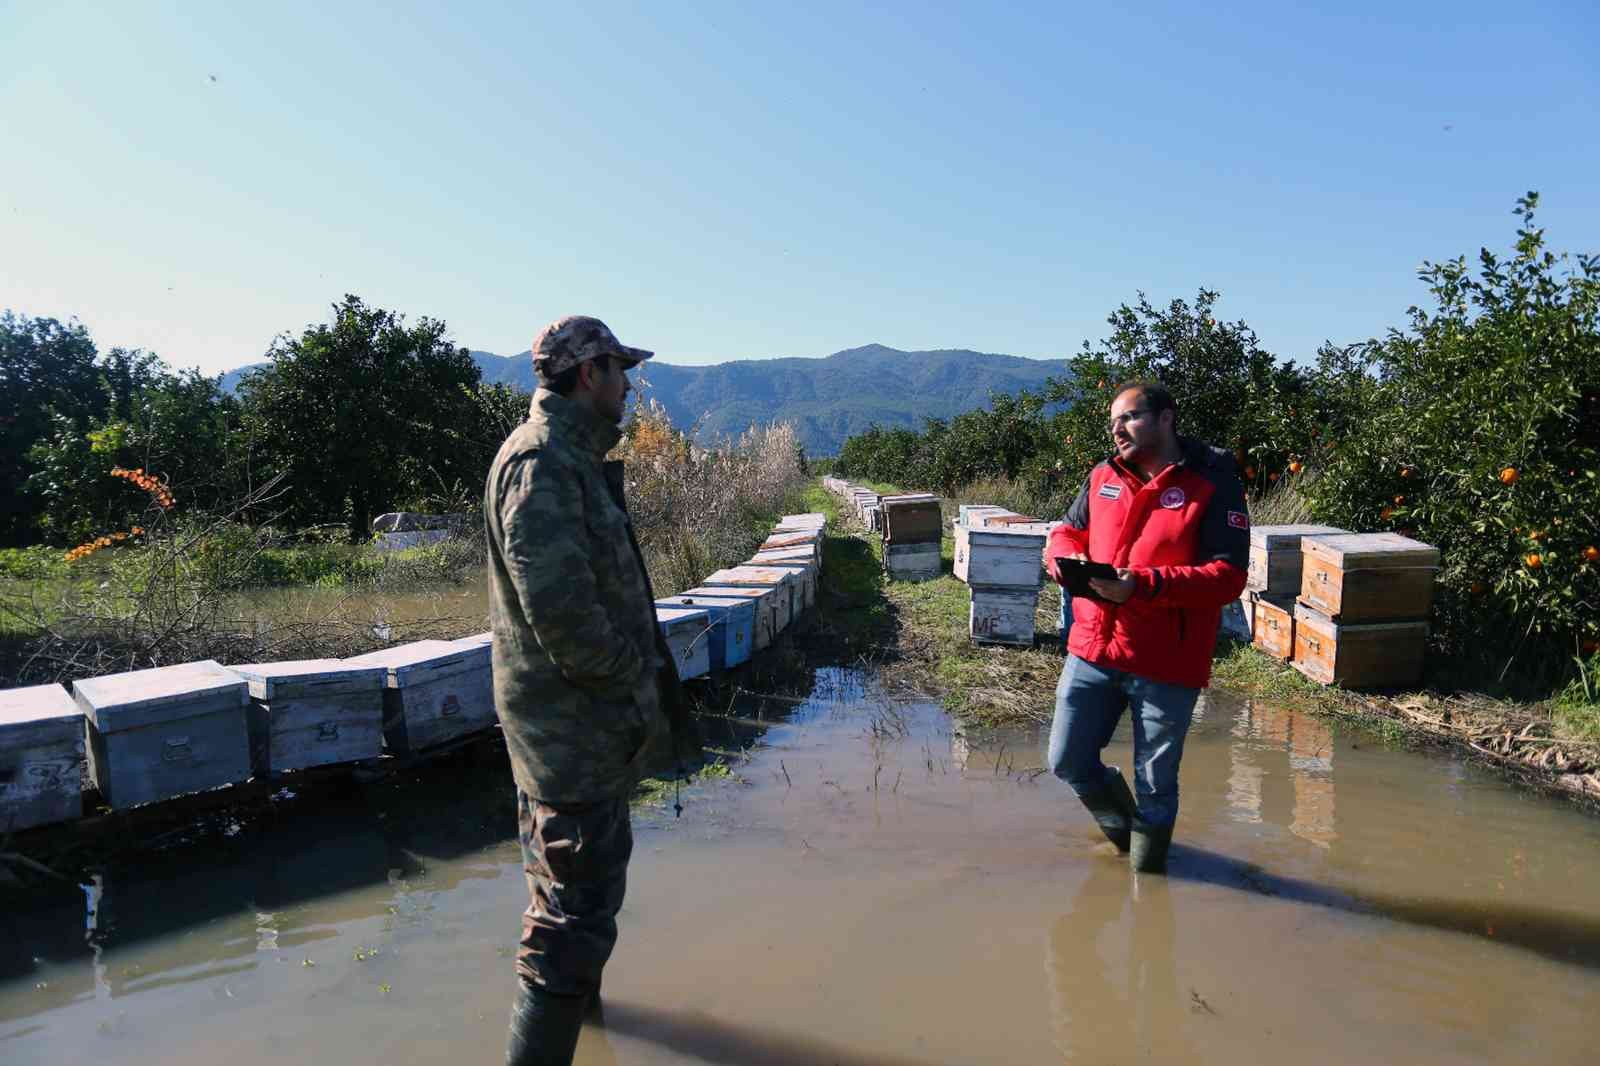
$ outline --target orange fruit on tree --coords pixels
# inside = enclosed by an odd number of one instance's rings
[[[1276,482],[1279,478],[1279,473],[1275,471],[1270,472],[1268,476],[1269,482]]]
[[[1407,467],[1401,467],[1399,471],[1401,478],[1409,478],[1411,475],[1411,468]]]
[[[1582,647],[1583,653],[1587,655],[1592,655],[1600,650],[1600,640],[1590,639],[1583,640]]]
[[[1481,595],[1485,590],[1485,584],[1481,581],[1474,581],[1471,586],[1471,591],[1473,595]]]
[[[1519,477],[1518,469],[1509,466],[1500,470],[1499,480],[1504,484],[1509,486],[1515,484]]]
[[[1295,474],[1299,473],[1303,468],[1303,464],[1297,460],[1289,462],[1288,469],[1290,473]]]
[[[1582,552],[1582,556],[1585,561],[1592,563],[1600,560],[1600,547],[1593,545],[1589,545],[1584,548]]]
[[[1244,471],[1244,476],[1248,479],[1253,479],[1256,475],[1256,471],[1254,467],[1246,467]]]
[[[1394,498],[1394,502],[1396,506],[1403,505],[1405,501],[1405,497],[1402,495],[1396,495]]]
[[[1537,569],[1542,566],[1543,560],[1539,553],[1528,553],[1524,558],[1524,562],[1529,569]]]

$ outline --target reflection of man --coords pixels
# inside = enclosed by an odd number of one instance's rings
[[[1242,485],[1231,455],[1176,434],[1177,411],[1169,391],[1158,385],[1134,382],[1119,389],[1110,409],[1114,456],[1098,464],[1044,550],[1044,567],[1060,583],[1056,557],[1069,557],[1111,564],[1117,577],[1089,581],[1095,596],[1074,597],[1068,657],[1058,685],[1047,763],[1072,788],[1119,850],[1131,851],[1131,866],[1141,872],[1163,872],[1178,808],[1178,768],[1198,693],[1208,682],[1221,609],[1243,591],[1248,548],[1248,523]],[[1100,757],[1126,707],[1132,714],[1136,802],[1117,768],[1104,766]]]
[[[572,315],[546,326],[531,346],[539,381],[527,421],[507,438],[489,471],[485,494],[495,698],[516,780],[519,829],[531,900],[525,913],[507,1058],[508,1065],[570,1063],[586,1007],[597,1003],[602,970],[614,946],[632,842],[628,800],[651,749],[669,728],[663,709],[676,708],[677,682],[670,654],[663,654],[649,583],[623,503],[621,464],[603,461],[617,440],[630,385],[625,372],[653,353],[623,346],[600,320]]]

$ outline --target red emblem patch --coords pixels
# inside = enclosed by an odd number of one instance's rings
[[[1249,529],[1249,521],[1248,516],[1244,513],[1230,510],[1227,514],[1227,522],[1230,527],[1241,529]]]
[[[1183,490],[1177,487],[1173,487],[1165,490],[1161,495],[1159,499],[1160,506],[1167,509],[1176,509],[1182,507],[1186,501],[1186,496]]]

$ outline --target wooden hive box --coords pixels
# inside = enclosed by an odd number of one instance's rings
[[[1302,539],[1303,565],[1299,599],[1319,613],[1341,622],[1421,620],[1429,616],[1440,553],[1435,547],[1392,533],[1312,535]]]
[[[826,517],[820,511],[790,515],[783,515],[779,525],[784,528],[810,528],[820,531],[826,526]]]
[[[0,691],[0,839],[10,832],[80,817],[82,810],[82,782],[85,759],[85,715],[61,684],[48,684]]]
[[[986,516],[984,529],[1009,529],[1019,527],[1041,527],[1049,525],[1044,520],[1031,516],[1020,515],[1012,513],[1007,514]]]
[[[804,611],[814,606],[817,586],[817,572],[814,562],[807,560],[768,558],[776,553],[760,553],[744,565],[784,571],[790,575],[793,581],[792,619],[797,620]]]
[[[969,633],[972,640],[981,643],[1031,646],[1034,642],[1038,589],[999,588],[976,586],[971,587],[971,604],[969,614]]]
[[[889,544],[906,544],[937,543],[941,540],[943,528],[942,512],[938,498],[925,494],[884,497],[882,503],[881,527],[884,541]]]
[[[993,505],[961,504],[958,508],[956,524],[968,526],[981,526],[981,517],[990,514],[1000,514],[1009,513],[1005,508]]]
[[[381,667],[354,665],[336,658],[237,665],[229,668],[246,680],[251,702],[249,717],[253,770],[258,775],[378,758],[383,748],[383,689],[385,672]]]
[[[702,586],[686,590],[680,594],[680,598],[695,600],[694,606],[701,606],[706,598],[714,600],[745,600],[753,609],[751,648],[752,653],[767,648],[784,626],[779,619],[780,610],[787,611],[779,602],[783,591],[770,587]]]
[[[961,528],[958,533],[954,570],[956,576],[974,586],[1005,587],[1037,589],[1041,583],[1042,569],[1041,557],[1046,541],[1044,534],[1031,532],[1015,532],[1011,529],[969,529]]]
[[[814,574],[820,569],[812,549],[806,545],[801,547],[762,549],[751,558],[751,565],[765,565],[772,563],[783,565],[795,565],[807,567]]]
[[[393,755],[420,752],[495,726],[496,720],[493,693],[490,645],[464,646],[455,641],[421,640],[343,660],[349,664],[381,667],[385,670],[383,694],[384,708],[383,732],[385,749]]]
[[[87,717],[90,774],[106,803],[117,810],[242,782],[252,776],[247,713],[249,698],[246,680],[210,660],[199,662],[110,675],[73,682],[73,695]]]
[[[658,625],[674,658],[680,680],[686,680],[707,675],[711,669],[711,646],[716,638],[713,631],[712,616],[705,609],[662,605],[658,603],[655,607]]]
[[[1300,602],[1295,606],[1295,648],[1292,665],[1307,677],[1324,684],[1335,684],[1351,687],[1390,687],[1414,684],[1421,679],[1429,627],[1426,621],[1411,621],[1350,624],[1336,621]]]
[[[703,586],[753,587],[773,590],[774,634],[787,627],[803,607],[803,592],[798,598],[795,594],[798,583],[789,571],[767,567],[757,567],[745,565],[717,571],[701,581]]]
[[[882,503],[866,503],[862,509],[863,524],[871,531],[882,532],[883,526]]]
[[[1276,596],[1295,596],[1300,592],[1302,572],[1302,541],[1304,537],[1328,534],[1343,534],[1349,531],[1330,526],[1310,524],[1257,525],[1251,528],[1246,589]]]
[[[884,571],[893,579],[923,580],[938,577],[942,570],[942,545],[937,541],[929,543],[884,544]]]
[[[736,666],[748,660],[755,647],[757,616],[761,613],[767,630],[766,643],[771,643],[770,617],[765,613],[758,612],[756,600],[741,597],[681,594],[657,600],[658,606],[701,609],[708,613],[712,630],[709,647],[710,671],[715,672]]]
[[[1267,654],[1284,661],[1291,659],[1295,651],[1295,602],[1287,597],[1257,594],[1254,604],[1254,619],[1252,627],[1252,643]]]
[[[795,532],[787,531],[775,531],[760,544],[760,551],[766,551],[797,548],[806,549],[812,558],[820,562],[822,538],[820,532],[812,531]]]

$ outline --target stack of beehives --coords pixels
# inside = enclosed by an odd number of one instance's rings
[[[1339,684],[1355,687],[1382,687],[1412,683],[1420,679],[1439,555],[1438,548],[1392,533],[1357,534],[1325,526],[1264,526],[1253,529],[1246,601],[1253,624],[1252,642],[1264,651],[1289,662],[1304,675],[1323,684]]]
[[[877,527],[882,535],[884,568],[891,578],[919,580],[937,577],[941,571],[942,555],[941,548],[943,520],[939,497],[926,493],[909,493],[880,497]]]
[[[1041,555],[1052,524],[996,507],[980,505],[961,505],[955,523],[954,575],[970,587],[969,634],[974,641],[1032,646],[1034,639],[1036,610],[1042,576]]]

